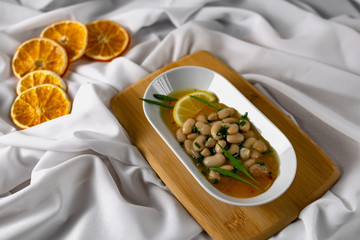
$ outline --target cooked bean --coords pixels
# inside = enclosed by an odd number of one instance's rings
[[[211,155],[211,153],[209,149],[210,148],[205,148],[199,153],[203,156],[206,157]]]
[[[224,140],[219,140],[215,146],[215,151],[218,153],[223,153],[222,149],[218,146],[220,145],[224,148],[226,146],[227,142]]]
[[[193,140],[200,135],[197,133],[191,133],[187,135],[187,139],[189,139]]]
[[[195,119],[199,122],[206,123],[208,123],[207,117],[205,115],[202,114],[200,115]]]
[[[223,124],[225,124],[220,121],[217,122],[216,122],[212,125],[211,130],[211,134],[212,136],[215,140],[219,140],[223,137],[222,136],[218,136],[217,134],[223,125]]]
[[[244,163],[243,161],[243,166],[247,169],[256,163],[254,159],[250,159],[246,160]]]
[[[258,164],[253,164],[253,165],[249,167],[249,171],[252,176],[257,177],[263,177],[267,175],[268,173],[268,168],[265,166],[261,166]]]
[[[219,180],[221,179],[221,175],[217,172],[213,170],[210,170],[208,175],[208,179],[211,180],[215,180],[215,179]]]
[[[258,151],[260,152],[264,152],[268,150],[267,146],[262,140],[258,140],[253,144],[253,148],[254,148]]]
[[[186,152],[190,154],[191,153],[193,141],[189,139],[186,139],[184,142],[184,148]]]
[[[240,143],[244,140],[244,136],[240,133],[235,133],[237,134],[227,135],[226,138],[227,142],[232,143]]]
[[[228,133],[231,134],[236,134],[238,132],[239,128],[237,124],[230,124],[228,129],[227,130]]]
[[[232,171],[234,168],[234,166],[229,164],[225,165],[224,165],[219,168],[221,168],[228,171]]]
[[[253,145],[257,140],[257,139],[253,137],[249,137],[251,138],[246,139],[244,143],[243,144],[244,147],[250,149],[251,149]]]
[[[217,115],[219,119],[223,119],[229,117],[229,116],[233,116],[235,112],[235,109],[231,108],[224,108],[217,112]]]
[[[247,130],[249,131],[243,132],[242,133],[246,139],[252,137],[256,136],[255,135],[255,133],[251,130]]]
[[[250,157],[253,158],[259,158],[261,155],[261,153],[256,150],[252,150],[251,153]]]
[[[221,121],[225,123],[234,123],[239,122],[239,119],[234,117],[228,117],[221,120]]]
[[[234,153],[239,153],[240,148],[238,144],[231,144],[228,150],[228,152],[232,155],[236,154]]]
[[[186,139],[186,135],[183,134],[182,129],[179,128],[176,132],[176,137],[179,142],[184,142]]]
[[[214,147],[217,142],[214,138],[211,137],[209,138],[208,139],[205,143],[205,147]]]
[[[246,122],[244,123],[246,124],[242,125],[239,126],[240,130],[245,132],[249,130],[250,128],[250,122],[246,120],[241,120]]]
[[[195,126],[198,131],[202,134],[205,135],[209,135],[211,132],[211,126],[207,124],[200,121],[199,121],[197,122],[196,122]]]
[[[218,120],[218,117],[216,112],[211,113],[209,114],[207,119],[210,121],[214,121]]]
[[[217,167],[221,166],[225,163],[226,159],[224,155],[220,153],[216,153],[215,155],[209,156],[204,158],[204,164],[208,167]]]
[[[194,139],[193,144],[193,149],[198,152],[202,151],[205,147],[206,136],[204,135],[199,135],[198,137]]]
[[[193,126],[194,126],[196,121],[194,119],[190,118],[188,119],[184,122],[184,124],[182,128],[183,134],[187,135],[188,133],[189,135],[192,131]]]
[[[240,155],[241,159],[245,160],[249,158],[250,156],[250,150],[247,148],[241,148],[240,151]]]

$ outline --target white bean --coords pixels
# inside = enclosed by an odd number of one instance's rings
[[[228,134],[236,134],[238,132],[239,128],[237,124],[230,124],[228,129],[227,130]]]
[[[253,148],[260,152],[264,152],[268,150],[267,146],[262,140],[258,140],[253,144]]]
[[[223,119],[234,115],[235,111],[235,109],[231,108],[226,108],[222,109],[219,111],[217,113],[219,119]]]
[[[214,138],[210,137],[205,143],[205,146],[208,147],[214,147],[217,142]]]
[[[225,165],[224,165],[219,168],[229,171],[232,171],[234,168],[234,166],[229,164]]]
[[[211,180],[215,180],[215,179],[219,180],[221,179],[221,175],[217,172],[213,170],[210,170],[208,175],[208,179]]]
[[[253,164],[253,165],[249,167],[249,172],[252,176],[257,177],[263,177],[267,175],[268,173],[268,168],[265,166],[261,166],[258,164]]]
[[[210,148],[205,148],[199,153],[203,156],[206,157],[211,155],[211,153],[209,149]]]
[[[250,156],[250,150],[247,148],[241,148],[240,151],[240,155],[241,159],[245,160],[249,158]]]
[[[210,121],[214,121],[218,120],[218,117],[216,112],[213,112],[208,115],[208,120]]]
[[[228,134],[226,138],[227,142],[232,143],[240,143],[244,140],[244,136],[240,133],[236,133],[236,134],[229,135]]]
[[[240,130],[245,132],[249,130],[250,128],[250,122],[246,120],[241,120],[246,122],[244,123],[246,124],[242,125],[239,126]]]
[[[179,128],[176,132],[176,137],[179,142],[184,142],[186,139],[186,135],[184,135],[181,128]]]
[[[205,135],[209,135],[211,132],[211,126],[205,123],[199,121],[197,122],[196,122],[195,126],[198,131],[202,134]]]
[[[225,123],[234,123],[239,122],[239,119],[234,117],[228,117],[221,120],[221,121]]]
[[[193,147],[194,151],[200,152],[201,151],[205,148],[205,146],[206,136],[204,135],[199,135],[198,137],[194,139],[193,143]]]
[[[216,122],[212,125],[211,129],[211,133],[212,137],[216,140],[220,140],[222,137],[223,136],[218,136],[217,134],[221,128],[224,123],[221,122],[221,121],[217,121],[219,122]]]
[[[191,153],[193,141],[189,139],[186,139],[184,142],[184,147],[185,151],[189,154]]]
[[[197,133],[191,133],[187,135],[187,139],[189,139],[193,140],[200,135]]]
[[[234,153],[239,153],[240,148],[238,144],[231,144],[228,150],[228,152],[232,155],[236,154]]]
[[[215,151],[218,153],[223,153],[222,148],[221,150],[220,146],[224,148],[226,145],[227,144],[225,140],[219,140],[216,145],[215,147]]]
[[[206,123],[208,123],[207,117],[205,115],[202,114],[200,115],[195,119],[199,122]]]
[[[253,137],[249,137],[251,138],[246,139],[244,143],[243,144],[244,147],[249,149],[252,148],[253,144],[257,141],[257,139]]]
[[[221,166],[225,163],[226,159],[224,155],[219,153],[216,154],[211,156],[205,157],[203,161],[206,166],[209,167],[217,167]]]
[[[184,122],[184,124],[182,128],[183,134],[187,135],[188,133],[189,135],[192,131],[193,126],[194,126],[196,121],[194,119],[190,118],[188,119]]]

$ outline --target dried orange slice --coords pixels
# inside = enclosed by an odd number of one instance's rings
[[[127,31],[123,27],[118,24],[108,20],[97,20],[86,25],[88,32],[88,45],[85,54],[88,57],[95,60],[104,61],[109,61],[119,56],[125,52],[128,47],[130,43],[130,37]]]
[[[187,94],[179,99],[176,103],[173,109],[173,116],[174,120],[178,126],[182,127],[184,123],[187,119],[192,117],[207,105],[191,97],[190,96],[190,95],[199,97],[208,101],[211,102],[215,101],[218,98],[209,92],[200,90],[197,90],[197,91]]]
[[[69,64],[68,57],[66,50],[59,44],[51,39],[43,38],[33,38],[22,43],[17,49],[13,57],[12,62],[12,66],[14,75],[19,79],[23,77],[28,73],[37,70],[49,70],[54,72],[61,76],[63,76],[66,72]]]
[[[15,99],[11,108],[11,117],[14,123],[19,127],[23,129],[28,128],[47,121],[70,113],[71,109],[71,103],[65,91],[57,86],[50,84],[43,84],[29,89],[23,92]]]
[[[31,72],[26,75],[18,82],[16,90],[17,94],[19,94],[24,91],[35,86],[41,85],[44,84],[52,84],[57,86],[61,88],[66,91],[67,89],[66,83],[64,82],[60,76],[53,72],[46,70],[37,70],[32,72]]]
[[[63,21],[52,24],[45,28],[41,33],[40,37],[50,38],[50,39],[54,40],[63,46],[66,49],[71,63],[79,59],[84,54],[87,45],[87,41],[88,35],[86,26],[79,22],[75,21],[67,20],[68,21]]]

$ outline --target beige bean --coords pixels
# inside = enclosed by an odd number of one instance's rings
[[[232,171],[234,168],[234,166],[229,164],[225,165],[223,165],[219,168],[229,171]]]
[[[251,149],[253,145],[257,140],[257,139],[253,137],[249,137],[251,138],[246,139],[244,143],[243,144],[244,147],[250,149]]]
[[[204,123],[208,123],[207,117],[203,114],[202,114],[198,116],[197,115],[196,121]]]
[[[193,143],[193,147],[194,151],[200,152],[201,151],[205,148],[205,146],[206,136],[204,135],[199,135],[198,137],[194,139]]]
[[[267,167],[265,166],[261,166],[258,164],[253,164],[253,165],[249,167],[249,172],[252,176],[257,177],[263,177],[267,175],[269,171]]]
[[[191,133],[187,135],[187,139],[189,139],[193,140],[200,135],[197,133]]]
[[[232,143],[240,143],[244,140],[244,136],[240,133],[235,133],[237,134],[227,135],[226,138],[227,142]]]
[[[219,119],[223,119],[234,115],[235,111],[235,109],[233,108],[224,108],[217,112],[217,115]]]
[[[217,134],[221,128],[224,123],[221,122],[221,121],[217,121],[219,122],[216,122],[212,125],[211,129],[211,133],[212,137],[216,140],[220,140],[222,137],[223,136],[218,136]]]
[[[231,144],[228,150],[228,152],[232,155],[236,154],[234,153],[239,153],[240,148],[238,144]]]
[[[251,130],[249,130],[245,132],[242,132],[243,136],[244,134],[245,139],[252,137],[255,137],[255,133]]]
[[[247,148],[241,148],[240,151],[240,155],[241,159],[245,160],[249,158],[250,156],[250,150]]]
[[[226,159],[224,155],[219,153],[216,154],[211,156],[205,157],[203,161],[205,166],[210,167],[217,167],[221,166],[225,163]]]
[[[244,125],[240,125],[239,127],[241,131],[245,132],[249,130],[251,125],[250,126],[250,122],[246,120],[241,120],[246,122],[245,123]]]
[[[236,134],[238,132],[239,128],[237,124],[230,124],[228,129],[227,130],[228,134]]]
[[[221,150],[220,146],[224,148],[226,145],[227,144],[225,140],[219,140],[215,146],[215,151],[218,153],[223,153],[222,148]]]
[[[199,153],[203,156],[206,157],[211,155],[211,153],[209,149],[210,148],[205,148]]]
[[[256,150],[252,150],[251,153],[250,157],[253,158],[259,158],[261,155],[261,153]]]
[[[266,144],[261,140],[257,140],[253,145],[253,148],[260,152],[264,152],[268,150],[268,148]]]
[[[187,135],[188,133],[189,135],[192,131],[193,126],[194,126],[196,121],[194,119],[190,118],[188,119],[184,122],[184,124],[182,128],[183,134]]]
[[[213,112],[209,114],[207,119],[210,121],[214,121],[218,120],[218,117],[216,112]]]
[[[179,128],[176,132],[176,137],[179,142],[184,142],[186,139],[186,135],[184,135],[181,128]]]
[[[213,170],[210,170],[208,175],[208,179],[211,180],[216,180],[214,179],[219,180],[221,179],[221,175],[217,172]]]
[[[199,121],[197,122],[196,122],[195,126],[198,131],[202,134],[205,135],[209,135],[211,132],[211,126],[207,124],[200,121]]]
[[[250,167],[256,163],[257,162],[253,159],[250,159],[246,160],[244,163],[243,161],[243,165],[246,169],[250,169],[248,168]]]
[[[191,153],[193,141],[189,139],[186,139],[184,142],[184,147],[185,151],[189,154]]]
[[[221,121],[225,123],[234,123],[239,122],[239,119],[234,117],[228,117],[221,120]]]
[[[205,147],[211,147],[209,148],[216,146],[214,145],[218,142],[213,138],[212,137],[208,138],[208,139],[205,143]]]

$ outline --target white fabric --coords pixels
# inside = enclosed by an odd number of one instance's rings
[[[0,0],[0,239],[210,239],[160,180],[131,141],[112,113],[109,102],[114,95],[157,69],[198,50],[207,50],[225,62],[276,102],[339,167],[341,175],[336,184],[322,197],[305,208],[297,219],[271,238],[274,239],[358,239],[360,232],[360,96],[360,0],[328,1],[275,0],[269,1],[254,0],[232,1],[198,0],[117,1],[85,0],[72,1],[38,0]],[[98,19],[110,19],[123,25],[132,35],[132,43],[128,52],[123,56],[106,63],[90,61],[84,58],[72,64],[65,78],[74,107],[71,114],[22,131],[16,128],[8,115],[15,96],[16,79],[12,74],[11,59],[16,47],[25,40],[39,35],[40,31],[50,23],[71,18],[86,23]]]

